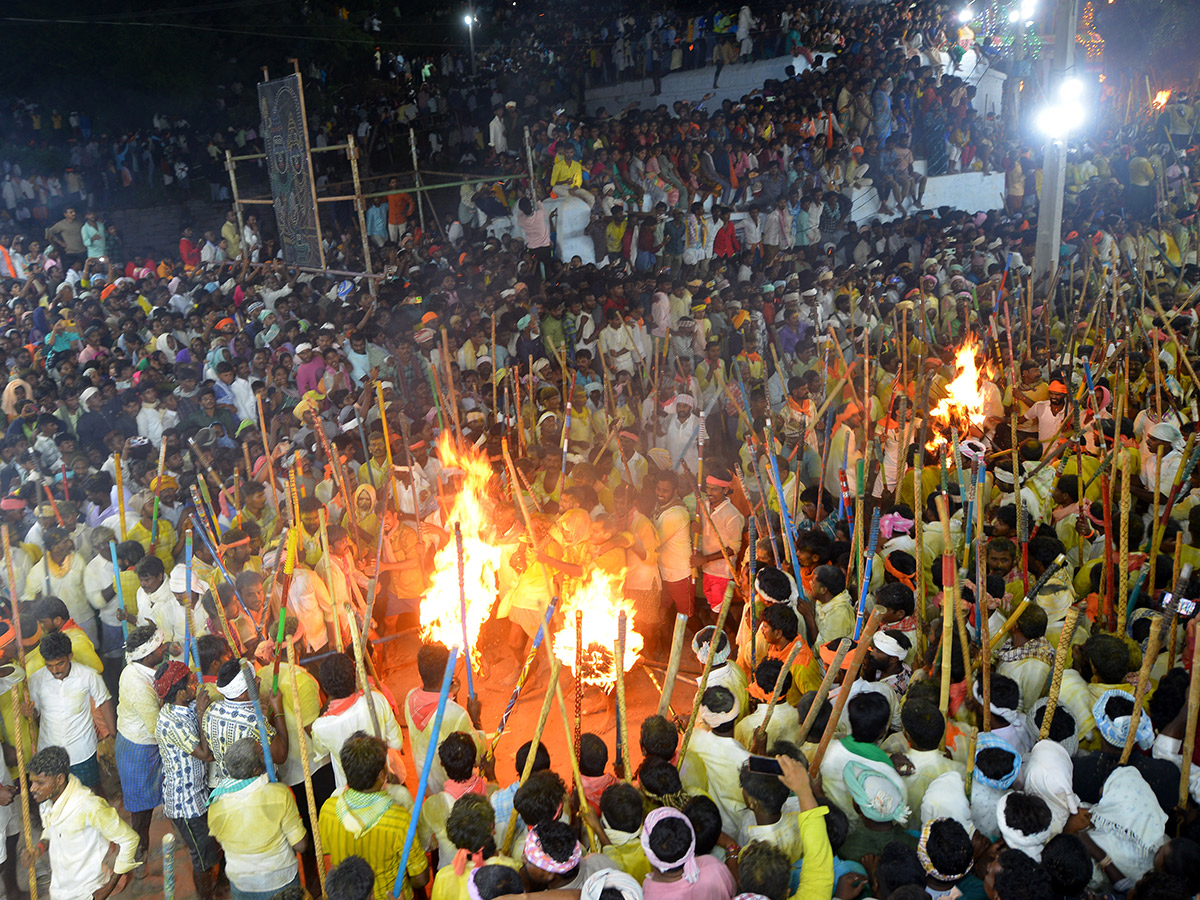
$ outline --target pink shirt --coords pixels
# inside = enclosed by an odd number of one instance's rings
[[[297,388],[301,395],[316,388],[325,372],[326,367],[322,357],[315,354],[308,363],[300,363],[296,368],[296,378]]]
[[[699,869],[699,877],[695,883],[689,883],[684,877],[674,881],[658,881],[651,875],[646,877],[643,882],[643,900],[730,900],[736,893],[736,886],[733,878],[727,867],[711,855],[703,855],[696,858]]]

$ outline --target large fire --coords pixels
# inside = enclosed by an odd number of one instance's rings
[[[945,387],[947,395],[941,399],[931,412],[931,421],[937,428],[926,449],[933,450],[946,443],[952,429],[956,429],[961,437],[965,438],[973,427],[977,430],[981,429],[985,421],[985,400],[982,390],[984,374],[976,365],[976,356],[980,348],[979,340],[973,335],[969,335],[956,353],[955,362],[956,377]]]
[[[609,690],[616,685],[616,672],[614,664],[615,646],[618,635],[618,615],[623,609],[626,613],[627,623],[623,670],[628,672],[637,661],[643,645],[643,639],[633,628],[633,604],[623,596],[623,579],[595,568],[567,597],[562,609],[563,626],[554,637],[554,653],[563,665],[569,667],[581,683]],[[583,672],[576,672],[576,610],[583,611],[582,632],[584,636]]]
[[[453,498],[445,525],[446,532],[453,535],[455,523],[460,524],[463,540],[464,580],[467,610],[466,629],[474,664],[479,660],[478,639],[481,627],[488,618],[496,591],[497,577],[501,563],[501,550],[490,541],[491,502],[488,497],[488,486],[492,473],[486,454],[469,447],[458,448],[447,430],[439,439],[439,457],[445,467],[456,467],[463,472],[460,489]],[[453,538],[436,553],[429,589],[420,605],[420,634],[423,641],[439,642],[448,647],[462,644],[463,639],[457,547]]]
[[[1156,93],[1152,102],[1153,108],[1161,111],[1169,101],[1172,95],[1172,91],[1168,89],[1166,90],[1161,90]]]

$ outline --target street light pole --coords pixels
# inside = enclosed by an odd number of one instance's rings
[[[1034,264],[1034,282],[1039,282],[1044,276],[1054,275],[1057,264],[1062,230],[1066,169],[1067,135],[1065,131],[1058,134],[1049,135],[1046,142],[1042,186],[1039,205]],[[1055,11],[1054,50],[1047,95],[1060,96],[1074,69],[1075,27],[1079,14],[1079,0],[1059,0]]]
[[[473,31],[475,20],[473,8],[464,17],[464,22],[468,25],[471,66],[473,75],[477,74],[474,36]]]

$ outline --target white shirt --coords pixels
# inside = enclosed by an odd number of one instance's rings
[[[677,415],[672,415],[666,425],[665,447],[670,455],[672,466],[678,468],[681,461],[687,466],[693,478],[698,470],[698,443],[699,435],[698,428],[700,421],[698,416],[691,414],[681,423]]]
[[[90,897],[108,882],[111,872],[123,874],[136,868],[135,855],[139,837],[109,804],[80,783],[75,776],[70,775],[63,791],[55,800],[42,803],[39,808],[43,825],[43,837],[48,840],[51,881],[49,893],[51,900],[77,900]],[[104,863],[112,842],[119,844],[119,852],[110,870]]]
[[[175,427],[180,423],[178,413],[161,406],[154,408],[143,405],[136,418],[137,425],[139,434],[155,446],[161,444],[164,430]]]
[[[45,666],[37,670],[29,677],[29,690],[31,698],[39,713],[39,746],[60,746],[67,750],[72,766],[84,762],[96,754],[97,742],[96,733],[92,715],[92,704],[99,706],[110,700],[111,696],[100,675],[94,669],[73,660],[66,678],[56,679]]]
[[[703,517],[703,529],[701,533],[700,549],[703,554],[717,553],[723,545],[732,560],[736,558],[741,546],[744,518],[729,499],[725,499],[720,505],[711,511],[709,517]],[[732,573],[724,557],[703,564],[703,573],[719,577],[730,578]],[[716,529],[715,535],[712,526]]]
[[[360,695],[349,709],[337,715],[322,715],[311,726],[313,755],[320,756],[328,753],[332,759],[337,789],[342,789],[347,782],[340,758],[341,747],[350,736],[359,731],[374,735],[370,712],[365,696]],[[382,738],[389,748],[401,751],[403,744],[402,735],[392,710],[385,697],[377,691],[372,691],[375,714],[379,722]]]

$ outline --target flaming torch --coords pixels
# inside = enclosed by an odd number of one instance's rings
[[[565,624],[556,634],[553,646],[555,655],[565,666],[570,668],[580,684],[597,687],[608,693],[616,686],[616,675],[614,646],[618,636],[618,616],[623,610],[630,620],[633,616],[633,603],[623,596],[623,576],[615,576],[595,568],[565,599],[562,619]],[[622,669],[627,673],[637,661],[643,645],[642,636],[630,628],[626,636]],[[576,644],[575,613],[582,610],[584,642],[581,671],[576,671]]]
[[[489,616],[501,563],[501,550],[492,542],[490,528],[492,503],[487,492],[492,473],[486,454],[469,447],[458,447],[446,431],[439,440],[439,457],[447,468],[457,468],[462,472],[461,485],[451,504],[446,523],[447,530],[460,530],[462,538],[463,583],[468,586],[464,601],[460,595],[459,552],[454,540],[449,541],[436,555],[428,589],[420,606],[420,635],[424,642],[439,642],[448,647],[461,646],[467,639],[470,649],[467,664],[475,667],[479,661],[478,639],[481,627]]]
[[[956,377],[945,387],[946,394],[931,411],[930,418],[938,429],[927,445],[927,450],[937,452],[947,444],[947,437],[954,428],[964,436],[973,431],[976,435],[981,432],[986,421],[985,398],[983,390],[984,372],[976,365],[976,356],[980,349],[980,343],[974,335],[969,334],[955,356]]]

